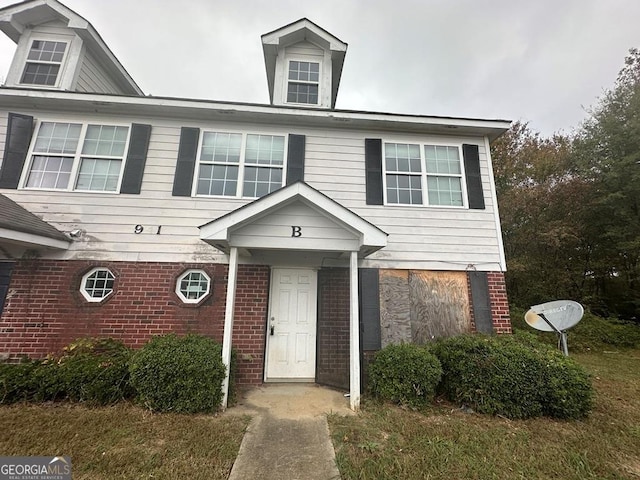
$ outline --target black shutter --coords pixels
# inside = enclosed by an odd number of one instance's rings
[[[288,143],[287,168],[286,183],[288,185],[300,181],[304,181],[305,146],[306,137],[302,135],[289,134]]]
[[[11,275],[14,263],[10,262],[0,262],[0,316],[2,313],[3,309],[10,283]]]
[[[468,273],[471,289],[472,302],[475,322],[477,332],[490,334],[493,333],[493,329],[489,291],[487,276],[487,272],[478,272],[472,271]]]
[[[151,130],[151,125],[141,124],[132,124],[130,140],[120,192],[128,194],[139,194],[140,192],[148,149]]]
[[[362,351],[380,350],[381,346],[380,307],[379,280],[379,270],[371,268],[363,268],[359,270],[359,303],[360,317],[362,336],[361,334]]]
[[[199,135],[200,131],[198,128],[186,127],[182,127],[176,167],[174,179],[172,196],[191,196]]]
[[[9,113],[8,118],[7,130],[3,161],[0,170],[0,188],[16,189],[18,185],[25,162],[33,131],[33,117],[21,114]]]
[[[485,206],[480,169],[478,147],[477,145],[463,144],[463,153],[469,204],[469,208],[474,209],[484,209]]]
[[[371,205],[383,205],[383,200],[382,164],[382,139],[365,139],[365,158],[366,180],[366,204]]]

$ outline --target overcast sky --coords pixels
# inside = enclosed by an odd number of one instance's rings
[[[568,132],[578,126],[604,90],[611,87],[630,47],[640,47],[640,0],[324,0],[317,2],[294,0],[66,0],[62,2],[90,21],[144,92],[152,95],[263,103],[269,103],[260,36],[305,16],[349,45],[336,108],[433,115],[524,120],[546,136],[558,131]],[[0,79],[5,77],[16,45],[0,32]],[[0,0],[0,8],[16,2]]]

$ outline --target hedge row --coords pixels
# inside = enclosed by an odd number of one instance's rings
[[[135,352],[114,339],[81,339],[64,348],[63,354],[57,358],[50,357],[43,360],[27,360],[18,364],[0,364],[0,403],[7,404],[24,401],[38,402],[64,400],[83,402],[89,405],[109,405],[125,399],[135,399],[153,411],[164,412],[170,411],[183,413],[212,412],[219,408],[222,398],[221,386],[227,370],[221,360],[221,346],[209,338],[197,335],[181,337],[169,335],[154,338],[139,350]],[[229,387],[234,385],[235,354],[232,359],[232,376]],[[230,387],[230,398],[235,392]]]
[[[542,416],[566,419],[575,419],[587,416],[593,405],[593,390],[590,377],[582,367],[556,350],[539,342],[532,336],[488,336],[476,334],[458,336],[440,340],[429,346],[405,345],[387,346],[377,354],[369,368],[369,385],[372,394],[379,398],[414,407],[429,403],[436,392],[456,403],[468,406],[478,412],[504,416],[510,418],[528,418]]]

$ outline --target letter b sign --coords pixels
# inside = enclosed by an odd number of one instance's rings
[[[292,231],[291,236],[292,237],[301,237],[302,235],[302,231],[301,226],[291,226]]]

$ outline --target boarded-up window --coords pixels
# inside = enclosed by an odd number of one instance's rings
[[[392,343],[411,342],[421,344],[429,342],[437,338],[455,335],[471,331],[470,313],[466,272],[443,272],[408,270],[380,270],[382,346]]]

